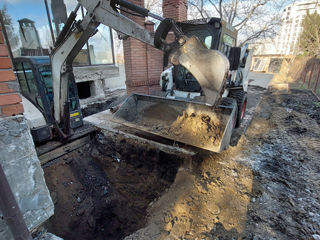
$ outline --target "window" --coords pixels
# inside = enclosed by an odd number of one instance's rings
[[[76,57],[75,58],[73,62],[73,65],[76,66],[81,66],[81,65],[83,66],[88,65],[90,64],[89,59],[89,54],[86,44],[80,51]]]
[[[206,47],[209,49],[211,48],[212,40],[212,36],[207,36],[204,41]]]
[[[229,56],[230,51],[231,47],[234,47],[235,45],[235,39],[230,36],[226,34],[224,34],[223,37],[222,52],[227,56]]]
[[[73,63],[74,66],[81,66],[103,64],[114,64],[113,42],[112,39],[112,30],[111,32],[108,26],[100,25],[96,34],[89,39],[77,56],[74,60]],[[73,2],[65,0],[51,0],[50,3],[52,20],[54,28],[55,36],[57,36],[61,31],[67,19],[68,14],[76,8],[77,2],[75,1]],[[85,10],[82,6],[78,11],[76,20],[82,20],[85,15]]]
[[[52,77],[52,73],[51,66],[45,65],[41,67],[40,66],[39,71],[40,75],[42,79],[41,79],[46,87],[46,96],[50,103],[51,105],[53,102],[53,90]]]
[[[5,12],[8,19],[11,24],[5,25],[6,28],[14,57],[27,56],[36,56],[49,55],[53,43],[63,28],[64,24],[67,20],[68,16],[75,8],[78,2],[74,0],[38,0],[36,1],[13,1],[5,5]],[[98,33],[93,36],[85,45],[73,62],[74,66],[84,66],[98,64],[114,64],[114,59],[112,33],[108,27],[102,25],[98,27]],[[81,8],[78,10],[76,20],[81,20],[85,14],[85,9]],[[46,1],[48,4],[48,13],[45,6],[45,5]]]
[[[29,85],[29,90],[31,94],[37,94],[37,88],[35,82],[34,76],[31,66],[31,64],[27,62],[24,62],[23,65],[24,70],[26,79],[27,81],[28,87]]]
[[[17,77],[19,82],[22,94],[31,101],[35,104],[37,104],[40,108],[44,109],[42,101],[38,91],[33,72],[32,68],[30,63],[26,62],[20,62],[15,64],[15,68]]]
[[[90,38],[88,42],[89,48],[90,60],[91,64],[112,64],[113,62],[113,58],[112,45],[113,45],[111,37],[112,37],[111,29],[109,27],[102,25],[101,24],[98,28],[98,32],[92,37]]]
[[[226,34],[224,34],[223,39],[223,43],[225,43],[225,44],[230,46],[234,46],[234,39],[230,36]]]

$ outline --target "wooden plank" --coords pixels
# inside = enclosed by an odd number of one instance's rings
[[[42,155],[38,156],[40,161],[41,165],[43,165],[66,154],[75,150],[79,148],[88,143],[89,143],[90,139],[90,136],[86,136],[82,138],[81,138],[57,148],[53,150]]]

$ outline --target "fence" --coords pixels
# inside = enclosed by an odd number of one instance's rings
[[[315,61],[311,61],[307,63],[304,70],[301,79],[300,77],[300,82],[301,86],[307,88],[311,90],[319,97],[320,97],[320,60],[316,59]]]

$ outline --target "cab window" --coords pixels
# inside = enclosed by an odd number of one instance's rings
[[[204,42],[206,47],[209,49],[211,48],[212,42],[212,36],[209,36],[205,37],[205,38]]]
[[[29,90],[31,94],[36,94],[38,93],[37,88],[35,82],[34,75],[32,69],[31,64],[27,62],[23,62],[23,66],[27,83],[29,87]]]
[[[28,62],[19,62],[15,64],[16,74],[18,79],[22,94],[31,101],[42,109],[44,109],[42,100],[39,94],[35,80],[32,68],[32,65]]]
[[[186,35],[189,37],[193,36],[197,36],[205,45],[208,49],[211,49],[213,47],[216,40],[216,36],[212,36],[211,32],[207,31],[209,30],[203,31],[205,30],[201,29],[199,30],[195,30],[187,32]]]
[[[39,68],[39,72],[43,82],[46,88],[46,96],[50,103],[51,105],[53,102],[53,92],[52,75],[51,66],[49,65],[44,65]]]
[[[230,50],[231,48],[235,46],[235,39],[228,35],[229,34],[224,34],[223,37],[222,45],[222,49],[221,49],[223,53],[227,56],[229,56]]]
[[[23,68],[22,63],[18,63],[15,65],[16,75],[18,79],[20,87],[22,94],[27,94],[29,91],[27,83],[24,72]]]

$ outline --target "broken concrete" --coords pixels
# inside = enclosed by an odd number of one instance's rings
[[[46,232],[44,233],[43,233],[39,236],[34,239],[35,240],[63,240],[63,239],[52,234],[47,232]]]
[[[90,91],[91,97],[84,99],[80,99],[81,105],[90,103],[93,101],[101,100],[108,95],[109,91],[118,88],[125,88],[125,75],[123,66],[105,65],[96,65],[98,66],[82,67],[78,67],[74,68],[74,72],[76,83],[86,82],[90,82]]]
[[[54,214],[54,207],[43,176],[43,172],[35,150],[34,145],[29,128],[24,117],[22,116],[0,119],[0,162],[6,175],[11,188],[22,213],[27,226],[30,231],[34,231],[38,227],[51,216]],[[0,239],[4,239],[8,240],[13,239],[12,235],[4,219],[0,209]]]

